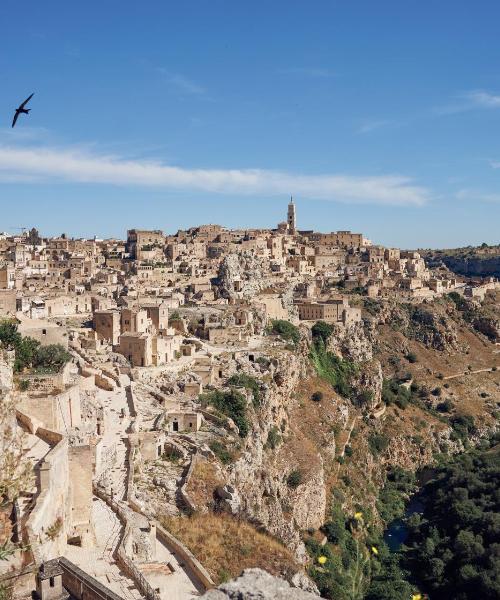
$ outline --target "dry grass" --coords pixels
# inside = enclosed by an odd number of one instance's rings
[[[198,508],[212,506],[214,493],[215,489],[224,483],[223,479],[218,472],[216,465],[204,459],[198,459],[196,463],[186,490],[190,498]]]
[[[238,576],[244,569],[255,567],[262,568],[275,575],[295,572],[300,569],[289,550],[271,536],[260,532],[247,522],[238,520],[228,515],[208,513],[206,514],[196,514],[190,517],[165,517],[160,519],[162,524],[185,544],[208,570],[216,583]]]

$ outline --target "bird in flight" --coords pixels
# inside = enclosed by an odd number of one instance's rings
[[[27,114],[29,113],[31,109],[26,109],[24,108],[26,104],[27,104],[34,94],[33,92],[20,106],[16,109],[12,124],[12,128],[14,127],[20,114]]]

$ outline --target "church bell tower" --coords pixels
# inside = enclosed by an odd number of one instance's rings
[[[290,198],[290,203],[288,204],[287,219],[289,233],[294,234],[296,233],[296,207],[293,201],[293,197]]]

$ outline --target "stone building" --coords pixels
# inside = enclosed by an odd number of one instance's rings
[[[93,325],[98,340],[105,340],[112,344],[113,346],[118,344],[121,331],[121,318],[119,310],[98,310],[94,312]]]
[[[324,302],[303,302],[298,304],[299,316],[300,320],[322,320],[328,322],[341,323],[345,325],[351,323],[361,321],[361,310],[356,308],[350,307],[347,298],[340,298]]]

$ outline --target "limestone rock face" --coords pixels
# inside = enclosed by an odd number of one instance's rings
[[[497,343],[500,342],[500,319],[496,319],[483,317],[481,317],[473,321],[473,326],[476,330],[485,335],[493,342]]]
[[[378,324],[388,324],[402,332],[408,339],[412,339],[422,343],[428,348],[443,351],[459,350],[457,327],[453,320],[446,314],[433,312],[424,304],[416,306],[410,305],[393,304],[385,307],[378,315]]]
[[[262,527],[283,541],[295,554],[299,561],[305,562],[307,554],[300,535],[301,530],[320,527],[325,520],[326,502],[326,495],[323,459],[319,453],[312,460],[300,484],[294,489],[287,484],[287,475],[294,467],[294,457],[287,454],[286,442],[281,442],[276,449],[271,449],[267,443],[270,430],[285,438],[288,433],[289,411],[296,401],[294,393],[304,375],[305,365],[304,357],[299,354],[291,355],[287,354],[285,360],[277,360],[273,379],[267,387],[259,413],[255,420],[252,432],[246,441],[245,449],[239,460],[228,468],[229,482],[238,492],[241,503],[240,514],[257,525]]]
[[[216,487],[216,493],[218,500],[218,507],[234,515],[238,514],[241,507],[241,500],[237,491],[233,486],[227,484],[227,485]]]
[[[364,362],[372,359],[373,355],[373,344],[370,333],[365,328],[362,322],[350,324],[346,327],[335,324],[333,332],[328,341],[328,350],[347,358],[356,362]]]
[[[382,368],[380,362],[376,360],[362,362],[359,370],[351,384],[355,390],[359,400],[360,407],[365,410],[372,410],[381,403],[383,378]]]
[[[239,578],[223,584],[219,586],[216,590],[211,590],[201,597],[207,600],[318,600],[318,596],[305,590],[291,587],[285,580],[275,577],[260,569],[246,569]]]
[[[261,261],[256,257],[250,254],[241,253],[243,254],[228,254],[222,261],[220,265],[218,274],[219,292],[222,297],[230,299],[241,298],[253,298],[265,285]]]

